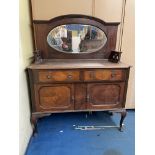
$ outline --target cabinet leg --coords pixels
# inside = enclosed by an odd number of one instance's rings
[[[122,133],[123,131],[123,122],[127,114],[126,110],[123,110],[123,111],[119,113],[121,114],[120,125],[119,129]]]
[[[38,133],[37,128],[37,117],[33,115],[31,117],[31,121],[33,128],[33,136],[37,136],[35,135]]]

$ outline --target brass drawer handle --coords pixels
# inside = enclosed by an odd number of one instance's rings
[[[86,100],[88,103],[90,101],[90,97],[88,93],[87,95]]]
[[[51,79],[53,77],[51,75],[47,75],[47,79]]]
[[[92,70],[89,75],[91,79],[95,79],[95,74]]]
[[[112,71],[111,76],[111,78],[115,78],[117,75],[115,71]]]
[[[68,79],[72,79],[72,75],[68,75],[67,77]]]
[[[73,95],[71,98],[71,102],[74,103],[75,99]]]
[[[111,74],[111,78],[117,77],[115,76],[118,74],[113,73]]]

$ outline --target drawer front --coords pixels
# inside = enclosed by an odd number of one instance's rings
[[[108,80],[113,81],[120,80],[124,80],[124,71],[122,70],[118,70],[120,69],[116,70],[108,69],[110,70],[99,69],[94,70],[84,71],[84,81],[93,81]]]
[[[38,74],[38,78],[39,82],[51,82],[62,81],[60,82],[65,81],[79,81],[80,79],[80,72],[78,71],[39,71]]]

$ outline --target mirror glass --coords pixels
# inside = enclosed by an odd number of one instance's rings
[[[55,49],[62,52],[73,53],[80,53],[85,52],[83,53],[94,52],[96,51],[105,45],[107,41],[107,38],[104,32],[100,29],[94,26],[89,25],[77,24],[67,24],[69,25],[64,25],[58,26],[51,30],[48,35],[47,38],[47,42],[49,45],[50,46]]]

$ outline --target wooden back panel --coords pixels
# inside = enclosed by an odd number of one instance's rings
[[[108,58],[111,51],[111,50],[115,50],[116,45],[117,31],[119,23],[107,23],[97,18],[91,16],[81,15],[63,15],[65,16],[60,16],[50,20],[35,20],[33,21],[34,29],[35,49],[37,49],[41,51],[42,53],[42,58],[45,59],[106,59]],[[91,25],[97,27],[102,30],[103,30],[107,37],[107,41],[105,45],[100,49],[94,52],[90,53],[81,53],[75,54],[69,53],[59,52],[55,49],[49,46],[47,42],[47,36],[50,31],[54,28],[60,25],[64,25],[66,24],[82,24]]]

